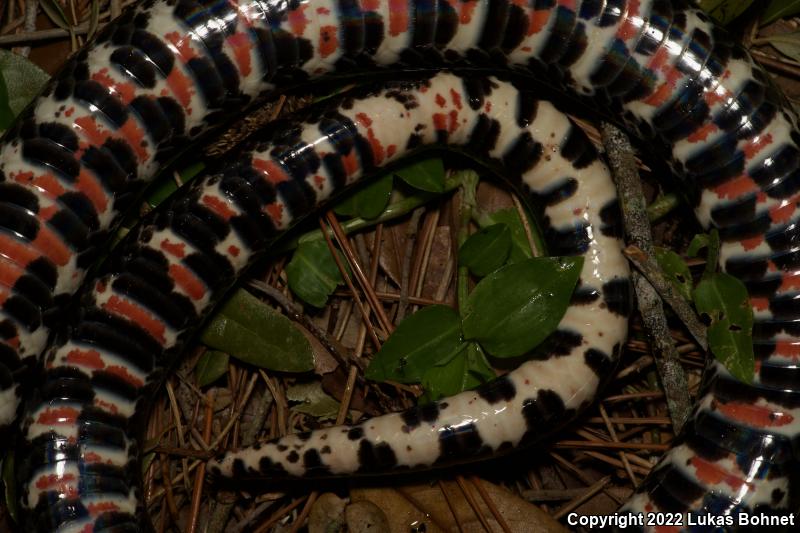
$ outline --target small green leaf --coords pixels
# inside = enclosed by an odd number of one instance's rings
[[[495,374],[488,362],[480,346],[473,341],[465,345],[463,349],[448,360],[437,364],[428,369],[423,376],[422,384],[425,389],[425,399],[430,401],[474,388],[494,378]]]
[[[162,174],[152,187],[148,189],[146,200],[150,207],[155,208],[164,201],[178,189],[178,185],[172,175],[168,174]],[[204,162],[196,162],[182,169],[179,173],[180,183],[185,184],[189,182],[199,175],[205,168]]]
[[[325,393],[319,381],[296,384],[288,388],[286,392],[287,400],[300,403],[291,407],[292,410],[313,416],[321,420],[337,418],[340,407],[340,402]]]
[[[208,350],[200,357],[196,366],[195,371],[198,386],[203,387],[212,383],[226,374],[228,370],[229,356],[227,353],[214,350]]]
[[[313,370],[314,364],[312,349],[307,339],[292,323],[289,319],[246,291],[240,289],[220,308],[203,331],[200,338],[204,344],[217,350],[223,351],[240,360],[258,367],[272,370],[288,372],[301,372]]]
[[[691,241],[687,250],[687,257],[697,257],[700,251],[705,248],[709,246],[710,238],[708,234],[702,233],[700,234],[696,234]]]
[[[65,30],[69,30],[71,26],[58,0],[40,0],[40,4],[43,10],[51,21],[60,28]]]
[[[511,231],[512,243],[509,259],[509,263],[515,263],[533,257],[531,247],[523,224],[517,209],[511,208],[506,208],[493,212],[487,216],[481,217],[480,223],[481,227],[487,227],[492,224],[503,223],[507,225]],[[542,246],[542,240],[539,238],[539,245]]]
[[[701,249],[707,248],[705,270],[703,276],[705,279],[716,271],[719,258],[720,243],[719,233],[715,227],[707,234],[697,234],[692,240],[687,251],[688,257],[696,257]]]
[[[720,24],[724,25],[730,22],[743,13],[753,2],[753,0],[699,0],[698,5]]]
[[[710,325],[707,330],[709,347],[717,359],[737,378],[747,383],[752,382],[754,371],[754,356],[752,340],[753,314],[746,287],[735,277],[722,273],[715,273],[699,283],[694,293],[694,299],[697,310],[701,315],[707,315],[710,320]]]
[[[19,517],[17,503],[17,485],[14,473],[15,457],[15,453],[13,449],[7,451],[2,464],[2,476],[5,489],[5,497],[6,509],[9,515],[14,522],[19,523]]]
[[[800,0],[772,0],[768,6],[763,12],[761,18],[761,24],[766,25],[782,18],[786,18],[800,13]]]
[[[404,181],[411,186],[424,191],[436,193],[442,193],[445,189],[445,170],[442,160],[438,158],[424,160],[396,171],[395,174]]]
[[[768,42],[780,52],[789,58],[800,62],[800,31],[795,31],[793,32],[783,33],[765,37],[764,40]]]
[[[485,228],[470,236],[461,246],[458,253],[460,266],[467,266],[473,274],[480,277],[485,276],[504,264],[509,255],[511,244],[511,231],[505,223],[499,223]]]
[[[673,284],[680,294],[690,301],[692,298],[692,293],[693,285],[691,273],[687,264],[678,254],[667,248],[655,247],[655,256],[659,265],[664,272],[666,278]]]
[[[0,48],[0,73],[6,92],[6,96],[0,95],[0,114],[11,110],[12,118],[17,116],[43,88],[49,79],[49,75],[25,57]],[[7,120],[3,116],[0,120],[0,126]],[[1,126],[0,130],[5,129]]]
[[[381,214],[388,204],[392,192],[393,178],[392,174],[387,174],[375,180],[344,199],[334,207],[334,211],[340,215],[355,217],[356,216],[369,220],[377,217]]]
[[[544,257],[530,259],[501,268],[480,281],[468,298],[463,323],[464,338],[478,341],[489,354],[496,357],[514,357],[522,355],[536,346],[555,329],[566,311],[583,263],[583,257]]]
[[[326,242],[322,240],[301,242],[286,268],[289,286],[293,293],[309,304],[316,307],[321,308],[325,306],[329,297],[339,284],[343,283],[342,276]],[[337,250],[343,264],[346,264],[341,253]]]
[[[379,381],[390,380],[406,383],[419,383],[427,370],[441,361],[445,361],[464,348],[462,337],[460,317],[454,309],[441,305],[433,305],[422,309],[402,321],[375,356],[366,370],[365,375],[368,379]]]

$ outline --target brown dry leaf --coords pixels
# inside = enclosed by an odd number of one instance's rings
[[[450,265],[450,272],[448,275],[448,260],[450,260],[452,255],[452,249],[451,232],[449,226],[439,226],[435,230],[427,267],[424,273],[424,281],[421,296],[432,299],[436,299],[439,287],[442,283],[445,276],[451,276],[454,269],[454,265]]]
[[[439,486],[415,485],[394,488],[379,488],[357,489],[350,492],[352,501],[368,500],[380,506],[389,519],[390,533],[407,533],[412,526],[424,523],[426,533],[458,531],[458,524],[464,533],[485,533],[484,528],[456,482],[452,481],[444,481],[442,485],[446,491],[453,506],[452,511]],[[569,531],[536,506],[516,496],[506,489],[481,479],[480,483],[513,533],[526,533],[533,531],[540,533],[565,533]],[[471,482],[466,482],[473,496],[478,502],[483,515],[496,532],[502,529]],[[453,511],[459,519],[457,526]]]
[[[346,500],[340,498],[332,493],[323,493],[317,499],[312,506],[309,517],[308,529],[309,533],[324,533],[337,532],[341,530],[344,523],[344,512],[346,504]]]
[[[363,533],[382,532],[389,531],[390,528],[387,516],[379,506],[367,500],[362,500],[349,505],[345,510],[345,515],[349,533]]]
[[[398,287],[401,285],[402,258],[404,253],[406,240],[404,230],[405,224],[387,227],[383,234],[383,241],[381,245],[379,264],[382,270],[391,281]],[[373,235],[365,236],[370,249],[373,245]]]
[[[327,348],[321,343],[317,337],[300,324],[294,323],[295,327],[305,336],[311,345],[314,361],[314,373],[321,376],[333,372],[340,365]],[[346,350],[342,347],[343,352]]]

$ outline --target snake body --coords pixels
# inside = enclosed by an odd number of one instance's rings
[[[2,296],[0,379],[2,423],[12,424],[22,390],[17,379],[44,349],[48,334],[126,206],[167,158],[238,108],[263,95],[330,72],[423,64],[479,66],[533,73],[618,115],[633,131],[656,142],[691,192],[699,222],[720,229],[722,268],[746,282],[756,316],[754,335],[758,361],[752,386],[736,381],[722,366],[711,362],[698,406],[683,435],[625,506],[629,511],[795,513],[798,503],[798,318],[795,244],[800,156],[796,118],[759,68],[700,12],[677,2],[637,0],[494,0],[191,1],[145,1],[105,28],[91,46],[78,53],[6,136],[0,149]],[[553,253],[586,257],[573,303],[543,355],[481,389],[404,413],[375,418],[358,426],[297,435],[218,458],[209,468],[219,475],[339,475],[445,464],[493,454],[533,441],[574,417],[614,366],[629,307],[627,272],[619,252],[616,206],[607,173],[583,134],[550,106],[502,81],[440,74],[417,85],[395,87],[349,101],[313,120],[295,123],[273,139],[257,145],[243,161],[180,194],[127,238],[110,266],[82,297],[80,311],[44,358],[44,376],[26,408],[16,470],[22,506],[30,524],[40,531],[133,531],[146,527],[137,481],[137,431],[147,397],[194,328],[235,279],[293,221],[362,175],[428,143],[464,146],[501,169],[512,182],[544,206],[545,234]]]

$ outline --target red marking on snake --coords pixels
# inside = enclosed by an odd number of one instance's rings
[[[24,271],[16,265],[12,263],[6,258],[0,258],[0,284],[9,288],[13,287],[21,276],[24,275]]]
[[[57,236],[48,228],[44,226],[40,226],[39,230],[36,237],[32,242],[33,246],[42,251],[45,256],[49,258],[52,262],[59,266],[63,266],[68,263],[72,255],[69,249],[58,236]]]
[[[435,98],[435,102],[439,107],[444,108],[446,105],[446,100],[442,95],[437,93],[436,97]]]
[[[319,43],[318,47],[321,58],[326,58],[332,54],[337,50],[338,46],[337,27],[332,25],[328,25],[320,28],[319,33]]]
[[[763,136],[757,136],[752,140],[746,143],[742,148],[742,152],[744,153],[747,160],[751,160],[756,155],[764,148],[772,143],[773,139],[772,134],[767,134]]]
[[[745,194],[758,190],[757,184],[747,175],[741,175],[726,182],[716,187],[713,191],[721,198],[733,199]]]
[[[49,206],[40,207],[39,214],[39,218],[44,221],[49,221],[59,210],[56,205],[47,205]]]
[[[374,155],[375,163],[379,165],[383,162],[385,155],[384,149],[380,141],[376,136],[372,128],[371,129],[372,120],[364,113],[359,113],[355,116],[360,124],[367,128],[367,137]]]
[[[149,154],[146,148],[145,133],[140,127],[137,120],[133,116],[129,116],[125,123],[118,130],[121,137],[128,141],[129,144],[138,157],[138,161],[147,161],[149,158]]]
[[[253,157],[251,165],[263,175],[271,183],[278,184],[289,180],[289,177],[283,169],[273,161],[267,161]]]
[[[90,503],[86,506],[88,511],[91,516],[96,516],[104,513],[113,512],[119,511],[119,506],[112,502],[101,502],[99,503]]]
[[[114,415],[119,414],[118,406],[110,402],[105,401],[95,397],[93,404],[98,407]]]
[[[796,210],[798,202],[800,199],[800,195],[796,195],[788,200],[783,201],[777,206],[771,207],[769,210],[769,216],[773,223],[784,223],[789,221]]]
[[[769,299],[762,297],[751,297],[749,300],[752,307],[758,311],[763,311],[769,309]]]
[[[325,182],[326,182],[325,178],[319,175],[314,175],[313,179],[315,184],[319,190],[323,190]]]
[[[710,461],[708,461],[698,456],[694,456],[690,460],[699,480],[710,485],[716,485],[724,482],[735,490],[739,489],[745,484],[744,480],[732,474],[720,466]]]
[[[356,115],[357,120],[365,127],[369,127],[372,125],[372,121],[370,117],[365,113],[361,112]]]
[[[133,386],[137,388],[144,386],[144,381],[130,374],[126,368],[122,366],[116,365],[110,365],[105,368],[105,372],[119,377]]]
[[[377,11],[380,7],[380,0],[362,0],[362,9],[365,11]]]
[[[202,203],[226,221],[235,216],[236,216],[236,212],[230,208],[224,200],[212,195],[206,194],[201,199]]]
[[[198,57],[198,55],[191,46],[192,42],[191,37],[187,35],[185,36],[177,32],[172,32],[164,35],[165,40],[171,44],[177,54],[184,63],[188,62],[191,59]]]
[[[266,209],[268,214],[272,219],[275,223],[279,227],[282,221],[283,209],[283,205],[276,203],[272,203],[268,205],[267,204]]]
[[[316,10],[317,13],[321,15],[330,15],[330,12],[331,13],[329,9],[324,7],[318,7]],[[367,2],[363,2],[361,7],[365,10],[371,10],[371,9],[367,7]]]
[[[461,110],[463,107],[461,95],[454,89],[450,90],[451,99],[456,109]]]
[[[764,239],[763,235],[759,235],[746,239],[741,240],[740,243],[744,249],[748,251],[756,248],[763,243]]]
[[[440,113],[435,113],[433,116],[434,127],[438,130],[447,130],[447,115]]]
[[[8,298],[10,294],[9,291],[8,291],[4,289],[0,289],[0,305],[4,304]]]
[[[162,322],[155,318],[146,310],[130,301],[115,295],[110,298],[106,303],[102,304],[102,308],[110,312],[126,318],[139,326],[149,333],[153,338],[157,340],[163,345],[165,342],[165,333],[166,327]]]
[[[389,32],[392,37],[395,37],[406,32],[409,26],[409,13],[408,0],[388,0],[389,4]]]
[[[458,111],[452,109],[449,114],[449,122],[448,133],[452,133],[459,127],[458,122]]]
[[[485,112],[487,113],[491,112],[492,106],[492,105],[491,101],[487,101],[484,107]]]
[[[189,107],[193,93],[194,84],[181,70],[178,66],[174,66],[166,79],[167,85],[179,103],[185,110],[187,114],[191,115],[193,110]],[[163,96],[167,95],[162,93]]]
[[[397,146],[395,144],[391,144],[386,148],[387,153],[387,157],[391,158],[392,157],[394,156],[397,150]]]
[[[626,41],[638,35],[641,19],[639,15],[640,0],[630,0],[628,7],[628,12],[623,23],[620,26],[617,32],[617,37],[623,41]]]
[[[549,19],[552,10],[542,9],[544,10],[534,10],[530,15],[530,23],[528,29],[527,35],[531,36],[540,32],[546,25]]]
[[[800,342],[796,342],[784,340],[778,340],[776,343],[775,354],[786,358],[790,358],[793,360],[800,360]]]
[[[68,118],[71,117],[75,110],[74,106],[69,108],[64,111],[64,116]]]
[[[708,122],[696,130],[686,138],[690,143],[694,143],[700,141],[705,141],[711,133],[718,131],[718,127],[712,122]]]
[[[61,195],[66,191],[57,178],[48,173],[42,175],[36,176],[31,172],[18,172],[11,174],[11,178],[18,183],[34,186],[51,198],[56,198]]]
[[[354,149],[351,149],[348,154],[342,157],[342,161],[345,171],[348,176],[356,173],[359,169],[359,162],[356,154]]]
[[[41,256],[37,251],[26,245],[21,243],[12,237],[0,234],[0,255],[4,255],[7,257],[13,257],[15,263],[24,267]]]
[[[176,284],[183,289],[185,293],[194,300],[199,300],[205,295],[206,289],[205,285],[188,269],[182,265],[172,263],[169,267],[169,274]]]
[[[97,351],[92,349],[88,350],[74,349],[68,353],[64,359],[67,363],[88,368],[93,370],[97,370],[105,368],[105,363],[102,358],[101,354]]]
[[[95,118],[91,116],[83,116],[75,119],[74,124],[78,126],[81,130],[83,135],[92,146],[101,146],[107,139],[110,135],[109,131],[101,130]]]
[[[299,37],[303,36],[309,21],[305,14],[305,10],[308,8],[308,4],[300,4],[297,9],[293,10],[288,13],[288,21],[291,31],[294,35]]]
[[[75,475],[71,473],[65,473],[61,475],[57,474],[49,474],[38,478],[35,484],[36,488],[42,490],[56,490],[61,487],[71,487],[70,483],[75,481],[76,479]],[[72,488],[72,492],[77,492],[73,486]]]
[[[251,62],[251,56],[252,44],[249,36],[243,33],[235,33],[227,38],[226,41],[231,48],[239,71],[243,77],[249,76],[252,71]]]
[[[782,276],[780,288],[779,286],[779,291],[786,291],[794,289],[800,288],[800,273],[787,273]]]
[[[95,209],[100,215],[106,211],[108,204],[108,197],[101,183],[96,178],[94,174],[82,168],[80,173],[75,183],[76,189],[83,193],[90,201]]]
[[[166,252],[178,258],[183,258],[185,255],[185,243],[171,243],[168,239],[164,239],[160,244],[160,248]]]
[[[240,253],[240,249],[234,245],[230,245],[228,249],[228,253],[232,256],[234,257],[238,257]]]
[[[81,411],[71,407],[58,407],[51,409],[46,409],[37,416],[37,423],[44,425],[55,425],[74,424]]]
[[[716,402],[717,409],[727,416],[735,420],[757,427],[780,427],[792,423],[795,418],[789,414],[776,411],[769,407],[754,405],[738,402],[730,402],[726,403]]]
[[[105,67],[92,75],[91,78],[105,87],[109,89],[112,94],[116,94],[121,101],[127,105],[136,97],[136,91],[134,86],[130,84],[116,81],[108,75],[109,68]]]
[[[95,452],[90,451],[83,454],[82,458],[85,463],[98,463],[102,462],[102,456]]]

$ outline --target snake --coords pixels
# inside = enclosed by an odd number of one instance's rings
[[[797,117],[765,72],[702,12],[680,1],[652,0],[208,0],[145,0],[122,14],[74,56],[6,133],[0,146],[0,274],[0,424],[22,426],[15,459],[15,478],[24,524],[37,531],[87,532],[148,530],[138,471],[142,422],[150,396],[202,320],[238,278],[292,224],[362,177],[428,145],[453,146],[476,156],[541,208],[543,232],[551,254],[583,256],[583,268],[568,310],[540,353],[509,373],[477,389],[399,413],[287,437],[219,455],[207,467],[216,478],[371,475],[448,465],[502,454],[535,443],[576,417],[614,371],[631,309],[628,267],[623,259],[618,205],[608,171],[584,133],[549,103],[538,100],[524,82],[501,80],[507,73],[540,80],[610,113],[636,135],[650,140],[681,182],[700,225],[719,229],[721,266],[746,285],[754,313],[755,372],[751,384],[739,381],[720,363],[709,361],[696,407],[680,436],[622,509],[629,512],[731,515],[742,512],[789,516],[798,509],[798,363],[797,299],[800,278],[794,269],[799,154]],[[288,122],[250,147],[233,163],[180,191],[125,238],[95,279],[84,281],[126,212],[161,166],[235,113],[287,88],[335,73],[392,71],[434,65],[444,71],[354,96],[309,117]],[[492,78],[465,71],[490,70]]]

